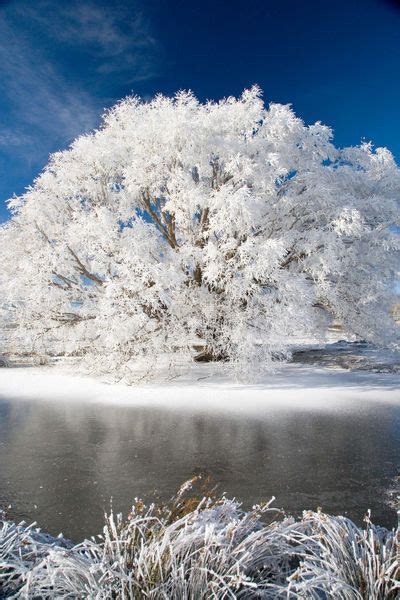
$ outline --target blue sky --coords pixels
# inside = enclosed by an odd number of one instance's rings
[[[7,220],[6,199],[22,192],[47,162],[49,153],[66,147],[75,136],[96,126],[102,111],[126,94],[135,93],[147,98],[158,92],[172,94],[179,89],[192,89],[201,100],[236,94],[256,82],[263,88],[265,101],[292,103],[297,114],[308,123],[319,120],[333,127],[337,145],[358,144],[362,138],[389,147],[400,163],[400,2],[385,0],[309,0],[302,2],[295,0],[67,0],[22,0],[0,1],[0,80],[2,93],[0,97],[0,220]]]

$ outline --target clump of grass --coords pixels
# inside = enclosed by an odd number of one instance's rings
[[[296,520],[271,506],[271,502],[254,506],[251,511],[243,511],[239,502],[205,492],[201,478],[197,477],[183,485],[171,502],[146,505],[137,498],[127,519],[112,513],[107,516],[102,536],[73,545],[62,538],[50,538],[31,526],[13,523],[3,518],[0,530],[0,596],[31,599],[46,598],[140,599],[169,600],[248,598],[273,598],[395,599],[399,593],[399,534],[374,526],[367,516],[365,527],[359,528],[347,518],[330,516],[320,512],[304,512],[301,519]]]

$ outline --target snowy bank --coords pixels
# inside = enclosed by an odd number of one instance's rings
[[[372,525],[367,516],[365,528],[360,528],[344,517],[333,517],[320,512],[307,512],[297,521],[266,503],[246,512],[232,499],[195,496],[191,490],[193,480],[183,485],[176,496],[168,503],[147,506],[137,499],[127,519],[111,514],[106,520],[103,535],[74,546],[63,538],[49,538],[33,526],[19,525],[5,519],[0,520],[0,591],[2,597],[41,598],[114,598],[127,599],[141,598],[177,600],[188,598],[208,599],[304,598],[394,600],[399,592],[396,534]]]
[[[400,403],[400,376],[396,374],[361,371],[350,371],[297,364],[285,364],[276,373],[265,376],[262,381],[255,385],[238,384],[224,376],[214,373],[211,365],[198,365],[185,376],[155,384],[143,384],[132,386],[116,383],[110,384],[93,377],[79,375],[54,367],[11,368],[0,369],[0,396],[9,399],[105,403],[138,406],[159,406],[193,410],[214,410],[256,412],[261,406],[272,410],[284,407],[300,408],[304,410],[328,410],[345,409],[350,403],[354,406],[365,402]]]

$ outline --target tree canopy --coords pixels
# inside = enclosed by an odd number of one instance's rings
[[[395,303],[394,283],[399,269],[399,238],[392,226],[399,223],[400,172],[389,150],[365,144],[338,150],[333,144],[331,130],[320,123],[306,126],[288,106],[272,104],[266,109],[256,86],[239,97],[201,104],[191,93],[180,92],[173,98],[158,96],[148,103],[128,96],[105,114],[100,129],[76,139],[68,150],[54,154],[43,172],[23,195],[8,202],[14,216],[0,230],[2,315],[5,323],[17,324],[6,335],[4,351],[82,357],[98,371],[128,375],[133,363],[143,363],[150,371],[166,356],[181,360],[222,360],[238,371],[250,372],[267,367],[272,360],[288,357],[294,338],[322,335],[329,318],[339,319],[347,335],[386,345],[399,343],[399,329],[390,313]]]

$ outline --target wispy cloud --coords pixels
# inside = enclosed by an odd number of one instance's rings
[[[31,138],[25,134],[17,133],[14,129],[6,127],[2,127],[0,134],[0,147],[13,147],[24,146],[27,144],[31,143]]]
[[[90,1],[82,2],[78,0],[73,0],[62,6],[55,12],[53,3],[42,0],[41,5],[41,10],[31,6],[29,10],[29,18],[39,23],[49,36],[76,48],[78,46],[85,52],[95,58],[97,62],[96,71],[100,73],[121,73],[127,83],[145,79],[151,77],[155,74],[155,59],[158,49],[158,45],[151,31],[149,23],[135,2],[108,2],[103,4]]]
[[[40,50],[36,48],[8,22],[6,15],[2,14],[0,20],[0,54],[2,86],[4,97],[2,102],[6,101],[5,111],[9,122],[0,128],[0,137],[4,140],[16,141],[20,135],[27,141],[33,142],[36,135],[49,136],[62,134],[68,138],[94,125],[94,109],[92,100],[88,94],[78,89],[59,74],[51,63],[45,58]]]
[[[1,65],[0,80],[3,92],[3,118],[0,127],[0,147],[12,146],[30,162],[38,152],[48,152],[49,145],[63,145],[80,133],[94,128],[105,102],[112,97],[111,83],[130,83],[152,77],[155,72],[157,45],[151,34],[148,23],[132,2],[119,5],[72,1],[64,4],[47,0],[40,0],[33,3],[28,0],[4,3],[0,9],[0,57]]]
[[[42,54],[14,32],[2,21],[0,25],[0,39],[7,41],[0,43],[0,59],[2,66],[3,90],[9,101],[10,109],[17,125],[31,124],[50,133],[62,130],[67,136],[72,135],[78,130],[90,127],[93,123],[93,103],[89,94],[80,89],[72,82],[66,80]]]

